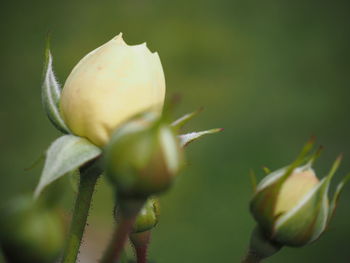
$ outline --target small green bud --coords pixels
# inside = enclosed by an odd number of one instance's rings
[[[328,175],[320,181],[312,168],[312,165],[319,152],[305,159],[306,151],[292,164],[269,174],[259,183],[250,205],[251,212],[259,226],[267,237],[272,241],[285,246],[303,246],[316,240],[325,230],[334,211],[335,205],[330,205],[328,195],[328,191],[331,180],[340,162],[340,158],[337,159]],[[332,203],[336,203],[336,200],[341,190],[340,188],[333,199]],[[300,166],[301,162],[306,162],[306,164]]]
[[[159,202],[157,199],[153,198],[149,198],[141,210],[138,215],[132,231],[133,233],[137,233],[146,231],[150,230],[156,226],[158,222],[159,216]]]
[[[58,257],[60,252],[63,247],[65,233],[63,223],[58,214],[53,211],[48,211],[44,209],[30,197],[20,197],[9,202],[1,209],[0,224],[0,242],[4,255],[9,262],[24,262],[51,263]]]
[[[130,121],[116,131],[105,150],[105,155],[106,175],[115,186],[119,196],[135,198],[146,198],[151,195],[160,193],[168,189],[172,184],[182,165],[183,152],[178,139],[172,127],[158,119],[151,122],[146,122],[143,118]]]

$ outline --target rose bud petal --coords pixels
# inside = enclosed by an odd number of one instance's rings
[[[163,70],[159,57],[157,53],[151,53],[145,44],[130,46],[125,43],[120,33],[118,36],[86,55],[74,68],[67,79],[64,86],[60,103],[60,107],[62,115],[69,129],[76,135],[88,138],[92,142],[97,145],[102,147],[107,143],[114,129],[133,116],[144,111],[152,111],[160,113],[163,106],[165,94],[165,82]]]

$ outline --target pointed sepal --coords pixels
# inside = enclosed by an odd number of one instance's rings
[[[268,167],[264,166],[263,165],[262,169],[266,176],[267,175],[268,175],[272,172]]]
[[[252,169],[249,171],[249,175],[251,184],[253,191],[253,193],[255,193],[257,188],[257,178],[255,173],[253,169]]]
[[[172,122],[171,126],[175,128],[174,129],[178,130],[180,129],[187,123],[195,117],[204,110],[202,109],[204,108],[199,108],[199,109],[193,112],[186,114],[173,122]]]
[[[204,130],[206,131],[193,132],[185,134],[179,135],[180,143],[182,147],[185,147],[192,142],[200,138],[205,135],[214,134],[222,131],[224,129],[220,128],[215,128],[217,129]]]
[[[60,85],[56,79],[53,70],[53,59],[50,50],[50,41],[48,36],[47,40],[45,54],[44,70],[43,75],[42,92],[42,103],[48,117],[54,126],[59,130],[64,133],[70,133],[68,128],[65,123],[60,113],[59,106],[60,99],[61,95],[61,90]]]
[[[336,207],[337,209],[337,204],[339,200],[340,195],[345,185],[350,179],[350,173],[343,178],[339,184],[338,184],[333,197],[330,204],[329,216],[328,223],[328,225],[331,219],[332,219],[335,213]]]

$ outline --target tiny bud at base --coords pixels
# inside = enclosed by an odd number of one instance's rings
[[[146,231],[150,230],[156,226],[158,222],[158,216],[159,216],[158,212],[158,208],[159,204],[158,205],[158,200],[153,198],[149,198],[141,210],[138,215],[135,223],[133,227],[133,233],[137,233]]]
[[[141,210],[144,205],[146,200],[142,198],[125,198],[121,196],[117,196],[118,205],[118,209],[116,211],[116,217],[120,216],[119,215],[118,212],[125,218],[133,217],[136,214]]]

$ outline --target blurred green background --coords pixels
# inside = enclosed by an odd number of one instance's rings
[[[204,139],[188,148],[188,166],[173,189],[161,197],[162,211],[160,223],[154,233],[149,255],[159,263],[226,262],[239,262],[245,251],[254,223],[248,211],[248,203],[252,193],[248,174],[250,167],[262,174],[261,169],[263,165],[276,169],[290,162],[310,135],[316,135],[319,143],[325,146],[324,154],[317,164],[318,175],[323,176],[338,153],[344,152],[344,162],[335,179],[339,180],[350,168],[349,78],[350,58],[349,1],[281,1],[188,0],[70,1],[25,0],[2,3],[0,20],[1,38],[0,46],[1,58],[0,134],[1,156],[0,198],[1,203],[21,192],[32,191],[38,181],[42,163],[30,171],[25,171],[59,134],[51,125],[42,109],[40,95],[44,43],[47,31],[51,30],[54,65],[59,80],[63,83],[73,66],[88,52],[122,32],[127,43],[136,44],[146,41],[151,50],[159,52],[166,76],[168,97],[179,92],[183,99],[176,112],[176,117],[203,106],[205,110],[187,129],[196,130],[224,126],[224,132]],[[349,262],[350,214],[350,184],[341,198],[337,213],[327,233],[315,243],[300,249],[286,248],[266,262]],[[91,212],[81,262],[95,262],[108,239],[112,224],[112,191],[103,178],[98,185]],[[65,197],[63,203],[69,213],[73,206],[74,194],[70,189],[62,193]]]

